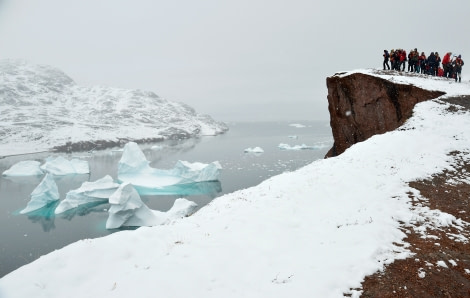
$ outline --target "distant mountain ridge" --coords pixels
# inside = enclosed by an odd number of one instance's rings
[[[61,70],[50,66],[33,64],[17,60],[1,60],[0,65],[0,156],[43,151],[53,149],[85,149],[107,145],[112,146],[120,143],[124,140],[146,141],[174,138],[185,138],[203,135],[218,135],[229,129],[224,123],[213,120],[210,116],[198,114],[192,107],[182,103],[172,102],[158,96],[154,92],[98,86],[89,87],[79,86]]]

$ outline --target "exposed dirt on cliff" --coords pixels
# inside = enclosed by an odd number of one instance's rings
[[[402,230],[407,234],[405,241],[410,244],[409,250],[415,255],[403,260],[397,260],[383,270],[365,278],[361,289],[355,289],[362,291],[361,297],[470,297],[470,224],[470,162],[470,152],[450,152],[448,156],[452,156],[456,163],[452,171],[446,170],[424,180],[409,182],[410,186],[419,191],[420,197],[409,193],[413,208],[425,206],[432,210],[438,209],[454,216],[460,223],[437,228],[426,227],[426,233],[421,233],[426,223],[417,224],[412,226],[402,226]],[[470,109],[470,96],[451,98],[442,100],[454,104],[451,109]]]
[[[328,95],[328,107],[330,115],[330,123],[334,140],[333,146],[325,157],[337,156],[356,143],[364,141],[372,136],[394,130],[401,126],[412,114],[412,110],[417,103],[439,97],[445,94],[444,92],[426,90],[410,84],[400,84],[372,75],[360,73],[355,73],[344,76],[337,74],[327,79]],[[421,75],[397,72],[393,75],[404,75],[412,77]]]

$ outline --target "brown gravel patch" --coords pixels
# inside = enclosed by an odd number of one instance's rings
[[[384,270],[367,277],[362,284],[362,293],[361,297],[470,297],[470,235],[470,226],[466,223],[470,222],[470,165],[468,161],[470,153],[453,152],[449,154],[457,161],[453,171],[446,170],[425,180],[410,182],[409,185],[420,192],[421,196],[419,198],[410,193],[413,207],[425,206],[433,210],[438,209],[464,221],[456,224],[438,228],[428,228],[424,237],[417,229],[419,225],[410,226],[401,228],[408,236],[403,240],[410,244],[409,250],[415,255],[403,260],[397,260],[391,264],[386,266]]]

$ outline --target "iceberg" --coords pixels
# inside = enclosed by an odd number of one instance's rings
[[[118,164],[118,180],[121,182],[128,182],[137,187],[143,187],[149,189],[161,189],[169,186],[194,183],[212,181],[217,181],[222,167],[218,161],[207,164],[197,162],[193,163],[185,161],[178,161],[173,169],[167,170],[156,169],[149,166],[149,162],[139,147],[135,142],[130,142],[125,145],[123,154]]]
[[[262,148],[258,147],[250,148],[252,147],[245,149],[244,152],[247,153],[264,153],[264,150]]]
[[[21,161],[15,164],[7,170],[3,172],[2,176],[39,176],[44,174],[40,167],[40,162],[36,161],[27,160],[25,161]]]
[[[39,209],[46,206],[52,202],[59,200],[60,196],[57,185],[54,180],[52,174],[46,174],[46,175],[39,185],[35,188],[31,194],[31,198],[27,205],[24,209],[19,212],[22,214],[29,213]]]
[[[76,159],[69,160],[61,156],[55,158],[49,157],[47,158],[45,163],[40,168],[45,171],[54,175],[82,174],[86,174],[90,173],[89,169],[89,165],[87,161]]]
[[[119,187],[109,198],[109,202],[111,206],[108,211],[109,215],[106,225],[106,229],[114,229],[126,226],[153,226],[163,224],[171,220],[187,216],[193,213],[198,204],[181,198],[176,200],[172,208],[166,212],[162,212],[149,209],[142,201],[138,193],[131,183],[122,183]]]
[[[112,176],[107,175],[100,179],[93,182],[84,182],[80,188],[70,191],[66,194],[66,198],[62,201],[60,203],[55,210],[55,214],[59,214],[82,205],[92,203],[107,203],[109,198],[116,190],[119,186],[119,184],[114,182]]]

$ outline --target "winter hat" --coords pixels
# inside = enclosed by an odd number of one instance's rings
[[[459,54],[458,58],[461,58],[461,55]]]

